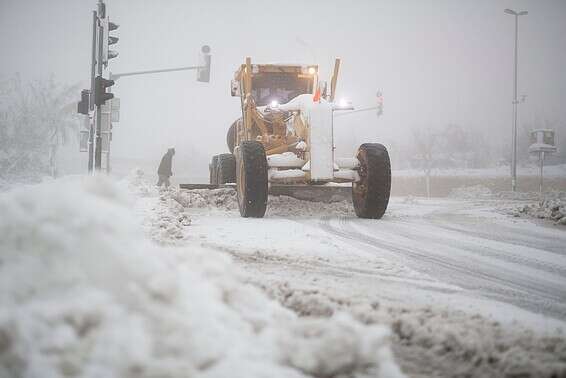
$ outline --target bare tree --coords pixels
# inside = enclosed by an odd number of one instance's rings
[[[415,153],[415,157],[425,174],[427,197],[430,197],[431,193],[430,188],[430,180],[431,172],[434,166],[437,155],[437,149],[439,145],[438,140],[438,134],[434,133],[430,128],[415,128],[412,130],[413,138],[413,149]]]

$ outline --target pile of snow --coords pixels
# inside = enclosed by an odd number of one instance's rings
[[[124,185],[125,184],[129,192],[138,196],[145,197],[154,196],[158,193],[158,188],[154,185],[148,183],[143,170],[139,168],[134,168],[120,183]]]
[[[330,318],[301,318],[268,298],[258,289],[242,283],[242,278],[227,256],[197,247],[177,248],[160,246],[145,238],[132,209],[135,205],[131,197],[108,180],[92,178],[23,188],[0,195],[0,363],[0,377],[266,377],[323,377],[366,374],[376,377],[402,377],[390,351],[388,328],[380,325],[363,325],[344,314],[336,314]]]
[[[299,200],[288,196],[270,196],[268,201],[267,216],[290,217],[307,217],[314,216],[318,217],[323,216],[354,216],[354,211],[352,203],[346,200],[336,202],[326,203]]]
[[[544,199],[538,202],[519,206],[513,211],[513,215],[517,216],[526,215],[542,219],[548,219],[562,225],[566,225],[566,192],[549,192],[544,195]]]
[[[540,198],[540,194],[537,192],[526,192],[500,191],[502,192],[497,192],[497,198],[505,200],[518,201],[529,201],[536,200]]]
[[[224,210],[237,210],[238,208],[237,195],[235,190],[230,188],[223,188],[219,189],[214,189],[180,190],[173,193],[173,198],[183,206],[189,208],[216,208]]]
[[[460,377],[566,377],[566,336],[560,328],[550,336],[539,336],[517,324],[511,327],[506,327],[496,321],[458,311],[439,310],[430,307],[418,308],[386,307],[375,301],[370,303],[349,298],[332,296],[318,290],[296,288],[287,282],[262,287],[273,297],[278,300],[285,306],[303,315],[316,314],[320,316],[332,316],[336,313],[347,311],[354,317],[366,324],[389,324],[393,330],[392,338],[394,351],[400,358],[399,362],[408,374],[431,377],[444,376],[449,371],[451,376]]]
[[[174,197],[175,191],[165,189],[159,192],[158,200],[152,209],[150,218],[145,220],[147,225],[149,234],[153,240],[163,244],[174,244],[185,237],[185,228],[191,224],[191,219],[184,206],[179,203]]]
[[[463,199],[486,199],[492,197],[492,191],[485,186],[481,185],[475,185],[473,186],[460,187],[454,189],[450,192],[449,197]]]

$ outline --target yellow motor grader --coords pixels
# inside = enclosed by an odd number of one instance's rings
[[[325,82],[319,81],[317,65],[253,64],[249,56],[237,70],[231,83],[232,96],[240,97],[242,116],[231,125],[227,134],[227,144],[230,152],[214,156],[209,166],[211,185],[218,185],[235,182],[240,213],[244,217],[263,217],[266,211],[269,186],[307,186],[352,182],[352,199],[357,216],[363,218],[382,218],[389,201],[391,178],[389,156],[385,146],[375,143],[365,143],[360,146],[355,157],[337,158],[334,153],[333,120],[335,111],[354,109],[349,103],[335,102],[335,94],[340,62],[336,59],[329,89]]]

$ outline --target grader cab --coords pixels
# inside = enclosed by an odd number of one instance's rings
[[[266,211],[270,186],[300,185],[306,187],[331,183],[352,183],[352,198],[355,211],[359,218],[382,218],[389,201],[391,178],[389,157],[385,146],[375,143],[365,143],[360,146],[355,157],[337,158],[334,153],[333,115],[335,111],[354,109],[350,104],[334,102],[340,61],[336,59],[330,86],[319,80],[318,67],[314,65],[252,64],[251,59],[246,57],[246,62],[237,69],[231,84],[232,96],[240,97],[242,116],[231,125],[227,134],[227,144],[230,152],[214,156],[209,167],[211,184],[236,183],[236,187],[240,214],[244,217],[263,217]]]

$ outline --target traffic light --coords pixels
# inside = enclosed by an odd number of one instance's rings
[[[114,98],[114,94],[106,92],[106,88],[113,86],[115,82],[112,80],[105,79],[98,75],[95,79],[95,91],[94,95],[95,99],[95,105],[100,106],[106,103],[107,100]]]
[[[101,26],[103,30],[103,41],[102,60],[104,65],[107,66],[108,64],[108,60],[114,58],[118,56],[118,52],[109,49],[109,46],[115,44],[119,41],[118,37],[110,35],[110,32],[118,29],[119,25],[109,21],[107,17],[101,20]]]
[[[210,54],[211,48],[207,45],[201,46],[201,52],[199,56],[199,67],[197,70],[197,81],[204,82],[210,82],[211,55]]]
[[[85,89],[81,91],[81,99],[79,103],[78,101],[77,108],[77,112],[80,114],[88,115],[89,113],[89,103],[90,91],[86,89]]]

